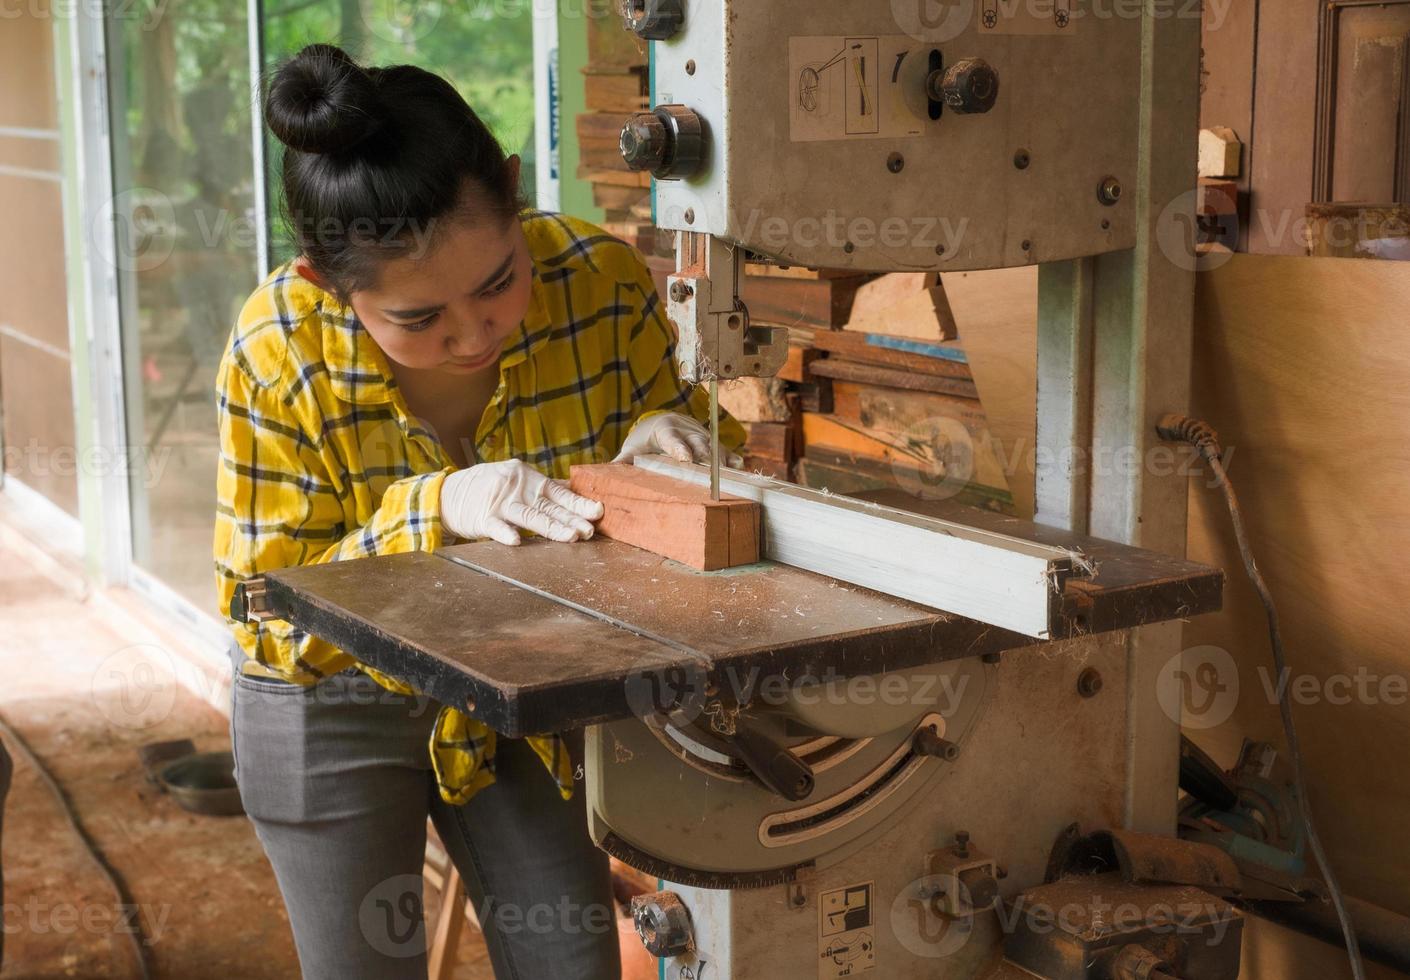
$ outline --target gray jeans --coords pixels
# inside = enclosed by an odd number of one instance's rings
[[[610,980],[621,975],[607,857],[592,845],[586,827],[582,784],[566,803],[532,748],[524,742],[501,737],[495,757],[497,781],[460,807],[442,802],[430,766],[428,741],[439,704],[426,698],[390,693],[360,672],[346,671],[309,688],[237,674],[232,709],[232,742],[241,797],[275,872],[286,905],[304,978],[425,978],[427,967],[422,874],[428,815],[460,873],[481,923],[498,980]]]

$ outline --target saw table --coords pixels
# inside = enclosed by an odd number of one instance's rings
[[[718,572],[699,572],[631,546],[598,538],[573,545],[534,539],[515,549],[486,541],[415,553],[279,570],[266,576],[270,612],[449,705],[458,706],[509,737],[558,731],[642,714],[635,693],[678,682],[682,671],[747,698],[737,679],[778,675],[849,678],[975,656],[987,657],[1039,643],[1033,638],[934,610],[771,561]],[[1218,569],[941,501],[922,501],[897,493],[885,503],[1083,552],[1096,566],[1092,577],[1067,580],[1062,598],[1064,639],[1183,618],[1219,609],[1223,577]]]

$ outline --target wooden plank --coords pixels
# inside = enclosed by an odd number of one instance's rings
[[[794,343],[791,332],[790,339],[790,346],[787,359],[775,377],[788,381],[798,383],[810,383],[815,380],[811,375],[810,366],[814,361],[822,356],[822,351]]]
[[[606,512],[596,527],[604,536],[660,554],[699,570],[716,570],[759,560],[760,512],[757,503],[724,495],[712,501],[709,491],[667,476],[643,471],[628,464],[609,463],[572,466],[569,484],[574,491],[602,503]]]
[[[1313,151],[1316,127],[1318,51],[1324,0],[1282,0],[1276,3],[1258,3],[1256,49],[1257,74],[1253,112],[1254,124],[1246,164],[1251,200],[1246,247],[1252,253],[1305,255],[1302,221],[1305,205],[1313,199]],[[1210,120],[1229,124],[1230,120]]]
[[[940,346],[906,342],[898,339],[838,330],[817,330],[812,333],[812,342],[815,349],[845,356],[849,359],[917,372],[969,379],[970,373],[964,352],[958,345],[947,349]]]
[[[827,357],[812,363],[812,369],[815,374],[836,380],[943,394],[978,399],[976,386],[972,380],[935,375],[855,361],[839,357]]]
[[[786,399],[785,382],[778,377],[766,378],[747,377],[723,382],[719,386],[719,406],[740,422],[787,422],[792,414]]]
[[[864,283],[857,289],[850,316],[844,328],[855,332],[870,333],[933,342],[955,339],[956,333],[955,321],[937,273],[892,273]]]
[[[866,280],[865,276],[825,279],[801,279],[766,276],[744,275],[740,297],[747,307],[753,322],[791,326],[797,324],[828,328],[840,327],[849,318],[855,291]]]
[[[765,457],[786,464],[796,455],[795,437],[799,427],[791,422],[780,423],[756,422],[746,424],[748,436],[744,451],[746,455]]]
[[[832,495],[759,476],[731,471],[720,473],[721,490],[760,503],[764,524],[762,556],[1034,637],[1047,638],[1058,628],[1056,601],[1070,576],[1087,573],[1077,552]],[[637,467],[704,485],[709,483],[709,467],[682,463],[659,456],[641,456],[634,461]]]

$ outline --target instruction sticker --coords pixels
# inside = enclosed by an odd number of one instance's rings
[[[790,138],[792,142],[910,136],[921,135],[928,120],[924,90],[927,54],[914,38],[903,36],[798,36],[789,38],[788,98],[790,103]]]
[[[876,966],[873,920],[873,902],[874,882],[869,881],[823,892],[819,895],[819,980],[852,977],[874,970]]]

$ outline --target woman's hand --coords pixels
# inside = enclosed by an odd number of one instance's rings
[[[613,462],[628,462],[639,455],[664,454],[682,462],[708,462],[710,455],[710,437],[708,429],[693,418],[670,412],[653,416],[634,425],[624,442],[621,450]],[[728,453],[722,458],[726,465],[737,468],[743,465],[743,458],[733,453]]]
[[[519,527],[555,541],[568,542],[590,539],[594,531],[592,522],[603,517],[603,504],[574,493],[563,483],[546,477],[520,460],[478,464],[450,473],[443,482],[440,496],[441,522],[451,533],[462,538],[488,537],[505,545],[519,545]]]

